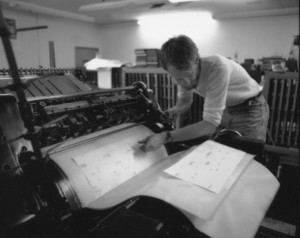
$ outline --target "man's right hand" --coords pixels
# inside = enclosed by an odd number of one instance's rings
[[[163,112],[165,112],[165,113],[168,117],[170,119],[173,121],[176,120],[176,119],[178,115],[177,116],[177,111],[175,109],[171,108],[169,109]]]

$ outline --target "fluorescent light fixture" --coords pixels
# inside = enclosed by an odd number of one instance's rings
[[[261,0],[167,0],[172,3],[190,2],[213,2],[228,3],[232,3],[243,4],[248,3],[246,4],[253,3],[260,3],[263,1]]]
[[[181,12],[165,14],[156,14],[143,16],[138,19],[138,24],[141,26],[154,26],[158,27],[165,26],[171,26],[169,27],[176,26],[176,27],[183,26],[187,26],[191,25],[196,22],[199,23],[203,23],[207,24],[210,22],[214,21],[210,12],[205,12],[199,11],[201,12],[192,11],[194,12]]]
[[[6,5],[12,9],[14,9],[23,10],[33,12],[50,16],[54,16],[64,18],[88,22],[95,22],[95,18],[87,16],[69,12],[64,11],[46,7],[40,6],[35,4],[27,3],[19,1],[7,0],[0,0],[0,4],[2,2],[8,4]]]
[[[214,19],[226,19],[243,18],[247,18],[264,17],[271,16],[290,15],[299,15],[299,8],[283,8],[281,9],[270,9],[266,10],[248,11],[239,12],[219,13],[215,13],[213,16]]]
[[[141,39],[149,45],[155,48],[161,45],[164,38],[166,40],[175,35],[180,35],[182,34],[190,36],[193,39],[197,41],[197,44],[210,44],[216,36],[218,29],[219,24],[217,20],[213,19],[210,12],[198,11],[179,11],[177,12],[173,12],[149,15],[147,16],[141,16],[138,21],[139,27],[139,32]]]
[[[139,17],[138,23],[140,27],[140,31],[142,35],[146,40],[150,40],[151,45],[158,40],[155,38],[168,38],[171,36],[181,34],[192,36],[196,39],[197,37],[199,42],[207,42],[212,39],[215,33],[218,26],[217,21],[213,19],[210,12],[196,11],[189,11],[185,12],[177,12],[160,14],[156,14],[145,16]]]
[[[155,4],[164,2],[164,0],[149,0],[145,1],[137,0],[124,0],[122,1],[115,1],[103,2],[85,5],[80,6],[78,10],[80,12],[86,12],[103,11],[119,9],[131,7],[143,6],[144,5]]]

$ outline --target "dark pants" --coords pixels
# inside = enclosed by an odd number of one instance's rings
[[[242,136],[246,136],[248,137],[265,141],[266,140],[267,128],[269,117],[269,108],[267,103],[262,95],[261,96],[255,97],[248,101],[244,103],[232,107],[228,107],[224,110],[220,127],[218,129],[224,128],[234,130],[239,132]]]

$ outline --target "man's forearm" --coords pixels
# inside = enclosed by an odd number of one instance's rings
[[[158,133],[151,136],[149,136],[138,142],[142,144],[141,149],[146,152],[157,150],[158,148],[164,144],[171,142],[178,141],[184,141],[194,139],[200,137],[204,135],[210,135],[215,131],[216,127],[212,124],[206,121],[203,121],[196,123],[176,130]]]
[[[194,139],[205,135],[210,135],[214,133],[216,128],[217,127],[207,121],[200,121],[200,122],[192,124],[182,128],[171,131],[172,141],[182,141]]]

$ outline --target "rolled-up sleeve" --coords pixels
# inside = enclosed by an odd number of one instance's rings
[[[225,109],[228,89],[230,76],[230,68],[221,65],[217,66],[210,76],[207,81],[208,82],[204,105],[203,116],[203,120],[207,121],[211,123],[216,126],[220,125],[224,109]]]

